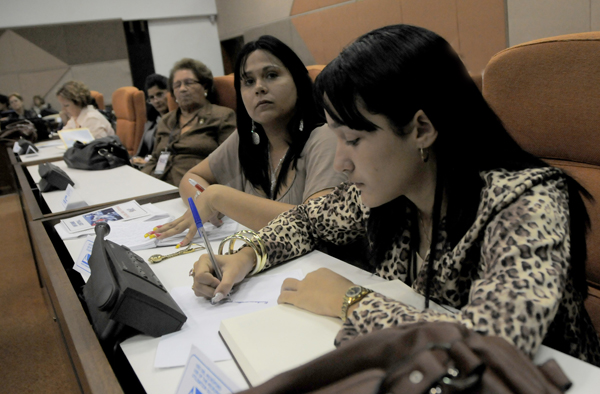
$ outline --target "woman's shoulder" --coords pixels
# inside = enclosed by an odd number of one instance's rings
[[[316,127],[313,129],[305,145],[304,149],[305,151],[313,149],[320,146],[324,148],[329,148],[336,145],[336,139],[335,135],[331,130],[327,124],[325,124]]]
[[[560,169],[555,167],[547,166],[548,167],[530,168],[513,171],[502,169],[498,169],[480,172],[485,184],[482,196],[485,199],[490,200],[493,204],[506,203],[514,200],[525,194],[538,193],[544,193],[563,194],[567,191],[566,174]]]

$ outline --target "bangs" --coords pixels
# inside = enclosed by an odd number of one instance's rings
[[[337,123],[348,127],[353,130],[366,131],[371,132],[377,130],[377,126],[368,120],[359,112],[358,105],[362,100],[355,83],[350,74],[344,70],[338,57],[323,69],[321,73],[317,76],[315,83],[315,99],[318,105],[324,108],[330,117]],[[326,94],[327,100],[324,99]]]

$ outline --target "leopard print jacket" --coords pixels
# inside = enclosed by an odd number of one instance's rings
[[[452,315],[441,314],[431,310],[419,310],[374,292],[362,300],[337,335],[336,344],[379,329],[421,321],[449,321],[458,322],[481,333],[502,336],[532,357],[542,343],[593,364],[600,365],[600,342],[583,304],[582,296],[574,288],[570,273],[570,247],[568,197],[566,181],[561,170],[549,167],[512,172],[497,170],[481,173],[484,183],[476,220],[456,246],[449,246],[441,228],[433,269],[434,273],[430,293],[432,299],[459,309],[459,313]],[[269,253],[266,268],[309,252],[322,240],[339,244],[345,244],[365,235],[369,209],[361,204],[360,191],[352,184],[343,184],[328,195],[308,202],[282,214],[259,232]],[[395,240],[376,272],[381,278],[406,280],[412,253],[410,249],[410,231],[404,230]],[[423,263],[411,288],[421,294],[425,293],[427,263]],[[465,264],[477,259],[478,264]]]

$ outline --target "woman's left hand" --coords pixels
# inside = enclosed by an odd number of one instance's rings
[[[343,300],[346,292],[353,284],[352,282],[340,275],[326,268],[322,268],[310,273],[301,281],[291,278],[286,279],[283,283],[281,292],[277,302],[291,304],[314,313],[327,316],[340,317]]]

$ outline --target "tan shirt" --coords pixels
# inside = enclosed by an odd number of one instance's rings
[[[85,108],[83,108],[77,118],[71,118],[63,128],[64,130],[80,128],[85,128],[89,129],[91,134],[97,139],[98,138],[115,135],[115,133],[109,121],[97,110],[93,106],[89,105]]]
[[[336,147],[336,139],[334,133],[325,125],[313,130],[305,145],[297,164],[297,169],[288,190],[278,197],[278,201],[285,203],[296,205],[303,203],[310,196],[325,189],[333,188],[347,180],[346,175],[334,171],[333,166]],[[244,177],[238,155],[239,143],[239,137],[237,129],[222,145],[209,155],[209,165],[212,173],[218,183],[256,196],[265,197],[265,193],[261,189],[257,189]]]

